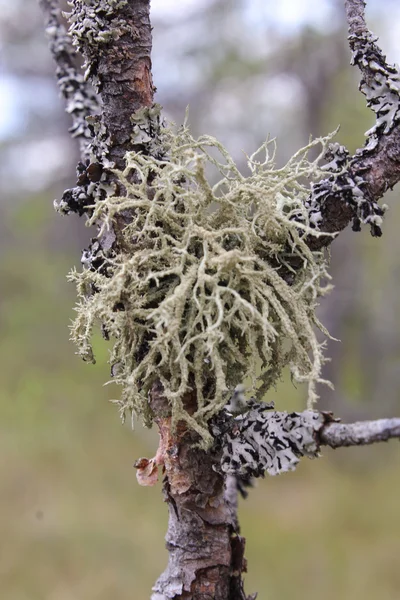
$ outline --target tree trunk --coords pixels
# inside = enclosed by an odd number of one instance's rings
[[[237,515],[237,481],[235,476],[224,476],[216,470],[219,455],[196,448],[197,436],[181,422],[174,433],[171,427],[171,419],[167,417],[156,418],[160,434],[158,461],[164,465],[163,493],[169,512],[169,524],[166,538],[170,564],[155,584],[152,600],[246,600],[241,575],[247,570],[244,555],[245,540],[239,534]],[[155,413],[165,414],[166,404],[162,396],[161,386],[154,386],[150,405]],[[187,398],[186,403],[195,404],[195,392],[191,398]]]

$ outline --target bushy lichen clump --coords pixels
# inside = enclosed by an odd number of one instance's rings
[[[245,177],[219,142],[207,136],[194,140],[186,126],[176,131],[164,129],[162,139],[167,159],[157,159],[138,153],[126,155],[126,170],[114,172],[126,194],[107,197],[95,204],[89,224],[102,223],[103,232],[116,221],[125,223],[117,254],[107,258],[100,271],[86,269],[71,276],[77,281],[80,299],[71,333],[84,359],[92,361],[91,336],[94,323],[99,322],[108,335],[116,339],[111,355],[112,372],[115,382],[123,386],[120,408],[141,416],[149,423],[148,393],[158,379],[170,404],[173,420],[183,419],[202,436],[204,444],[211,441],[207,423],[227,402],[229,392],[240,382],[247,382],[259,398],[278,378],[287,364],[295,381],[308,382],[309,406],[316,400],[315,384],[320,380],[322,353],[314,331],[314,325],[320,326],[315,315],[316,300],[326,289],[326,259],[322,252],[312,253],[305,241],[306,235],[320,235],[310,222],[306,204],[309,193],[305,179],[317,180],[325,174],[318,165],[329,139],[317,140],[298,152],[283,168],[276,170],[270,142],[248,158],[249,175]],[[195,387],[197,394],[197,409],[191,414],[185,410],[185,394]],[[307,160],[308,150],[318,144],[322,145],[320,158],[312,163]],[[209,165],[218,171],[219,181],[213,185],[206,179]]]

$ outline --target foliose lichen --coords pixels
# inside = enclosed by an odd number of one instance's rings
[[[307,205],[312,215],[311,222],[317,223],[321,220],[325,202],[334,198],[347,203],[354,210],[353,231],[359,231],[362,224],[369,225],[373,236],[382,236],[381,227],[386,205],[379,206],[376,200],[366,193],[364,174],[360,165],[360,159],[366,158],[374,152],[382,136],[390,133],[400,120],[400,75],[398,66],[388,64],[382,51],[376,44],[377,38],[367,30],[362,30],[348,36],[352,52],[352,63],[360,68],[362,75],[360,89],[367,98],[367,105],[376,115],[375,125],[366,133],[367,139],[363,148],[357,151],[354,157],[350,157],[349,152],[340,144],[332,144],[328,152],[327,177],[312,186],[312,192]]]
[[[366,136],[375,138],[379,134],[388,134],[400,120],[400,75],[398,66],[388,64],[384,55],[375,42],[379,39],[367,30],[349,36],[350,45],[353,50],[351,64],[359,66],[364,76],[360,83],[360,89],[367,99],[367,106],[375,112],[377,119],[375,124],[370,130],[366,132]]]
[[[85,79],[91,77],[92,82],[95,86],[100,84],[97,74],[98,59],[102,52],[102,45],[111,41],[117,39],[129,31],[129,28],[124,20],[119,18],[116,14],[118,10],[127,4],[127,0],[72,0],[68,3],[72,10],[66,14],[70,23],[70,27],[69,31],[74,45],[78,50],[84,56],[86,69],[85,74]]]
[[[66,102],[66,112],[71,115],[72,125],[69,131],[72,137],[79,139],[81,155],[84,159],[87,158],[88,147],[92,136],[86,118],[90,115],[95,115],[99,113],[99,100],[90,83],[84,80],[83,76],[76,67],[76,52],[72,44],[72,40],[61,21],[61,12],[57,2],[49,2],[46,12],[47,18],[46,32],[49,39],[49,47],[57,66],[56,73],[59,89]]]
[[[81,215],[91,212],[88,207],[111,193],[112,185],[108,168],[115,166],[109,159],[110,137],[100,116],[100,98],[95,92],[91,84],[77,66],[77,51],[82,51],[85,35],[91,41],[88,45],[90,52],[85,54],[88,65],[98,58],[101,52],[100,45],[106,41],[107,36],[103,35],[107,28],[106,23],[110,28],[115,27],[114,12],[127,2],[120,0],[113,0],[98,2],[87,0],[77,0],[70,3],[73,8],[68,16],[72,24],[68,33],[61,21],[61,12],[56,2],[50,2],[46,8],[47,20],[47,33],[50,40],[50,48],[57,65],[57,75],[60,91],[67,101],[66,111],[71,114],[73,123],[69,133],[80,140],[81,160],[77,166],[77,185],[65,191],[60,201],[55,203],[56,209],[63,214],[74,212]]]
[[[91,211],[91,206],[98,201],[103,199],[115,191],[115,184],[111,181],[110,170],[114,165],[108,158],[110,139],[105,127],[99,115],[86,116],[86,122],[92,141],[88,144],[85,155],[87,157],[80,161],[77,166],[77,182],[76,187],[65,190],[60,201],[55,201],[54,205],[57,211],[63,214],[77,213],[81,217],[83,214],[90,215]]]
[[[223,473],[237,476],[246,480],[256,477],[264,476],[264,474],[275,475],[294,470],[301,457],[316,458],[319,454],[319,445],[316,439],[316,435],[324,423],[324,418],[321,413],[310,410],[299,413],[295,412],[291,413],[274,411],[274,404],[261,404],[251,400],[247,403],[247,410],[229,420],[229,414],[224,410],[212,424],[211,428],[221,454],[220,468]]]
[[[321,221],[325,202],[334,198],[339,202],[345,202],[352,207],[354,213],[352,231],[360,231],[362,224],[370,226],[371,233],[375,238],[382,235],[381,227],[386,209],[386,205],[380,205],[374,200],[367,197],[364,192],[365,181],[361,175],[352,169],[353,158],[345,147],[337,143],[329,144],[325,157],[326,163],[322,168],[328,175],[316,183],[311,183],[311,193],[309,198],[306,202],[310,217],[310,222],[316,226]]]
[[[148,395],[156,381],[160,381],[171,408],[173,423],[182,420],[199,433],[204,446],[212,442],[207,423],[226,403],[234,387],[245,380],[259,399],[278,380],[284,367],[288,366],[295,381],[308,383],[308,406],[316,400],[316,382],[321,381],[322,347],[315,334],[315,324],[325,331],[315,314],[318,297],[329,289],[326,257],[323,251],[312,253],[306,242],[306,235],[322,235],[310,222],[309,212],[305,204],[309,194],[305,180],[323,177],[319,162],[328,145],[328,138],[317,140],[297,152],[281,170],[274,167],[274,144],[266,143],[248,159],[249,176],[243,176],[223,146],[212,137],[202,136],[196,141],[185,125],[177,130],[163,129],[160,141],[163,146],[162,159],[136,152],[127,153],[125,171],[112,170],[124,195],[109,195],[92,206],[88,225],[101,224],[100,237],[110,230],[117,219],[125,223],[118,252],[108,257],[101,270],[89,269],[72,273],[71,279],[77,282],[80,300],[71,334],[84,360],[92,361],[91,333],[96,321],[115,340],[110,359],[114,381],[122,386],[122,396],[118,403],[123,414],[130,411],[151,423]],[[196,388],[197,408],[193,414],[185,408],[184,395]],[[307,160],[308,149],[322,145],[321,155],[313,163]],[[206,173],[211,166],[220,177],[214,185],[209,182]]]

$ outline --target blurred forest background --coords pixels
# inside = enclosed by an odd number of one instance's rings
[[[168,520],[160,489],[139,488],[132,465],[139,456],[153,456],[157,441],[157,432],[121,425],[115,407],[107,401],[117,396],[119,389],[101,386],[109,377],[106,343],[97,338],[97,366],[81,364],[68,340],[68,324],[73,315],[74,289],[66,280],[67,271],[78,262],[90,235],[81,219],[57,215],[51,204],[74,180],[77,148],[67,135],[68,121],[58,94],[39,7],[33,0],[0,0],[0,251],[0,597],[7,600],[141,600],[149,597],[151,586],[165,565],[164,536]],[[215,134],[242,163],[244,150],[251,153],[269,135],[278,139],[279,163],[285,160],[312,135],[321,136],[341,125],[337,139],[352,150],[363,144],[363,134],[374,122],[358,89],[358,74],[349,64],[343,2],[332,0],[153,0],[154,48],[154,80],[158,88],[157,98],[170,119],[181,123],[188,104],[193,132]],[[240,509],[242,530],[247,539],[247,592],[258,590],[260,599],[393,600],[400,598],[400,445],[393,443],[372,448],[326,451],[322,460],[303,462],[296,473],[260,481]],[[400,415],[400,189],[386,199],[390,206],[382,239],[372,239],[366,229],[357,235],[347,230],[332,247],[332,269],[336,289],[321,305],[321,318],[338,342],[329,342],[327,375],[335,384],[335,393],[323,388],[320,407],[332,410],[346,420]],[[400,6],[393,0],[368,0],[368,21],[392,63],[400,59]],[[279,409],[304,408],[304,391],[284,381],[272,395]]]

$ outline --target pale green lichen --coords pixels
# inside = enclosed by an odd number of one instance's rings
[[[167,159],[158,159],[138,153],[127,153],[125,171],[113,171],[127,195],[108,197],[94,205],[89,225],[101,223],[103,232],[117,222],[126,222],[116,252],[99,272],[87,269],[70,277],[77,282],[80,300],[71,333],[80,354],[85,360],[92,360],[91,333],[96,321],[116,340],[110,358],[115,382],[123,387],[119,404],[123,415],[128,410],[151,423],[148,395],[154,383],[160,380],[170,405],[174,423],[181,419],[200,434],[204,445],[212,442],[207,423],[227,402],[229,394],[238,383],[246,381],[258,399],[280,376],[283,368],[288,365],[295,381],[308,383],[308,407],[317,398],[315,387],[320,378],[323,353],[315,333],[315,325],[323,329],[314,314],[318,297],[327,290],[326,255],[322,252],[311,252],[305,240],[307,235],[321,235],[310,225],[306,202],[310,192],[306,179],[318,180],[326,174],[318,166],[330,138],[316,140],[295,154],[282,169],[274,168],[274,142],[266,143],[248,159],[249,175],[244,176],[221,144],[209,135],[194,139],[184,125],[176,131],[169,127],[162,131],[162,142]],[[194,387],[197,394],[197,410],[191,414],[185,411],[184,395]],[[314,162],[307,161],[308,150],[321,144],[321,154]],[[211,165],[219,175],[214,185],[209,182],[206,169]]]

